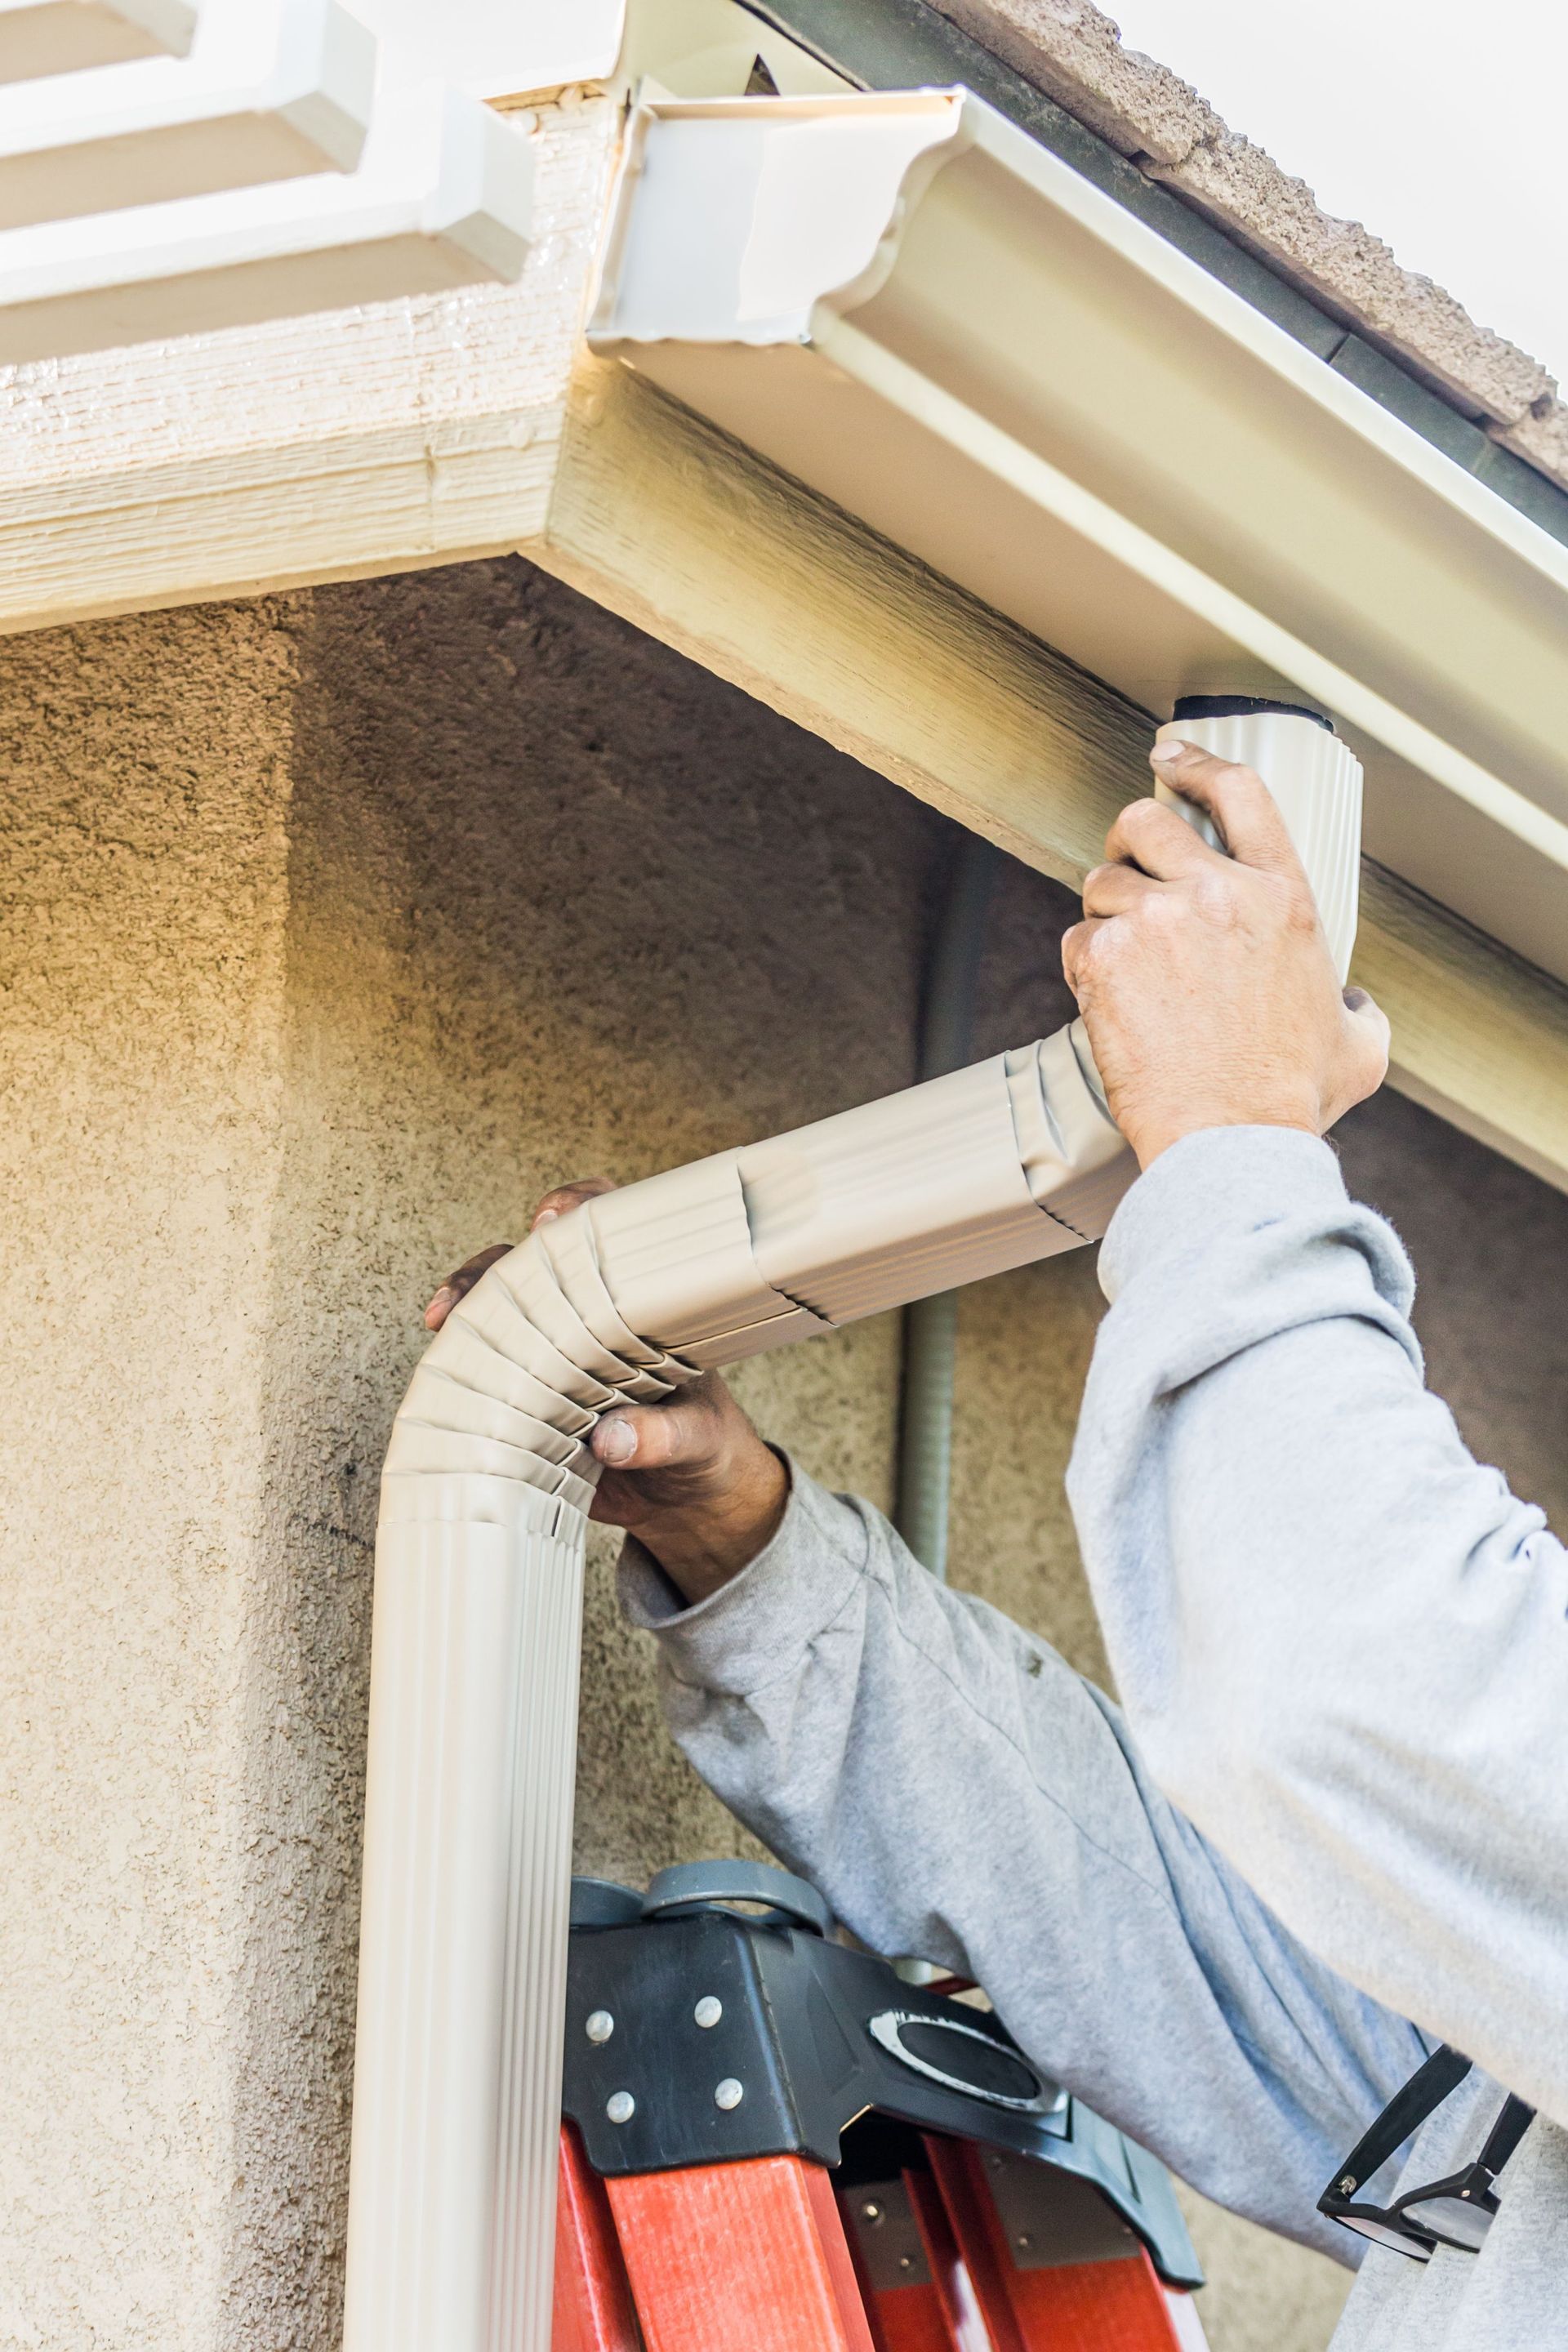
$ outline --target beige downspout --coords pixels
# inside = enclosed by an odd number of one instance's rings
[[[1080,1024],[1068,1031],[802,1129],[646,1180],[546,1225],[494,1267],[452,1315],[414,1374],[384,1463],[377,1554],[349,2242],[347,2352],[546,2352],[549,2345],[582,1575],[588,1508],[599,1468],[585,1442],[600,1412],[624,1401],[665,1397],[698,1373],[1098,1238],[1137,1169],[1100,1100]],[[1304,847],[1342,967],[1352,934],[1360,770],[1331,734],[1300,718],[1265,722],[1278,742],[1269,772]]]

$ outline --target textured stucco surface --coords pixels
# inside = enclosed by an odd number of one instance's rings
[[[5,810],[4,1257],[15,1347],[0,1482],[5,1500],[5,1640],[0,1650],[0,2063],[10,2127],[0,2143],[0,2346],[198,2352],[334,2344],[345,2179],[369,1582],[376,1466],[432,1282],[479,1241],[508,1235],[550,1181],[595,1167],[624,1179],[906,1082],[921,955],[952,841],[940,817],[526,567],[500,562],[13,641],[0,648]],[[1477,1444],[1568,1521],[1559,1437],[1568,1202],[1394,1100],[1350,1123],[1346,1162],[1413,1239],[1433,1366]],[[961,1308],[953,1573],[1104,1673],[1059,1485],[1100,1301],[1087,1255],[979,1286]],[[745,1848],[742,1835],[673,1754],[658,1720],[649,1646],[617,1622],[603,1537],[591,1567],[578,1817],[582,1865],[639,1878],[666,1860]],[[764,1425],[831,1481],[889,1496],[897,1330],[891,1319],[746,1367],[736,1383]],[[1205,2311],[1217,2352],[1312,2352],[1331,2326],[1341,2274],[1206,2210],[1196,2228],[1215,2277]],[[1068,897],[1016,867],[1000,891],[982,984],[982,1049],[1049,1028],[1063,1009],[1055,952]]]
[[[5,1523],[5,1641],[0,1645],[1,2068],[5,2126],[0,2137],[0,2342],[47,2351],[212,2342],[229,2282],[247,2275],[258,2345],[289,2340],[270,2324],[271,2301],[297,2299],[282,2202],[295,2170],[290,2124],[258,2146],[243,2114],[250,2051],[280,2108],[309,2113],[314,2054],[291,2028],[285,1954],[301,1931],[274,1863],[289,1833],[290,1775],[268,1721],[283,1665],[270,1633],[282,1566],[269,1521],[263,1366],[270,1236],[279,1164],[289,757],[294,653],[270,609],[173,615],[14,644],[0,654],[0,729],[5,833],[0,1256],[10,1340],[0,1495]]]

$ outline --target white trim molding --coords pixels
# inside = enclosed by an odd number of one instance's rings
[[[357,171],[248,185],[218,194],[57,221],[0,234],[0,362],[54,360],[138,342],[182,337],[519,277],[527,250],[531,210],[531,159],[527,146],[500,117],[458,91],[410,84],[383,97]]]
[[[0,88],[0,232],[324,172],[352,172],[359,161],[372,113],[377,47],[370,32],[336,0],[208,0],[189,57],[156,58]]]
[[[191,46],[197,22],[196,0],[0,0],[0,84],[36,80],[162,55],[184,56]]]
[[[486,100],[605,79],[614,71],[623,38],[627,0],[355,0],[356,11],[379,37],[424,71]],[[658,0],[667,11],[671,0]]]
[[[1225,690],[1309,698],[1331,711],[1367,766],[1367,847],[1381,862],[1558,977],[1568,977],[1568,551],[998,113],[963,90],[769,100],[647,100],[632,122],[590,341],[1156,714],[1184,692]]]
[[[184,339],[186,368],[226,331],[520,278],[530,245],[533,160],[526,133],[395,43],[384,47],[342,0],[204,0],[185,55],[150,55],[0,86],[0,366],[58,365],[81,354]],[[156,25],[165,0],[136,0],[138,17]],[[0,13],[1,58],[15,10]]]

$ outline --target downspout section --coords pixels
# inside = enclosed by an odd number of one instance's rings
[[[625,1400],[658,1400],[711,1368],[1093,1238],[1136,1169],[1064,1039],[1020,1049],[778,1139],[648,1179],[549,1223],[492,1268],[449,1318],[416,1371],[385,1457],[377,1548],[345,2344],[355,2352],[548,2352],[583,1561],[597,1463],[585,1442],[599,1413]]]
[[[1137,1169],[1102,1104],[1079,1024],[1055,1035],[771,1140],[732,1150],[585,1202],[502,1258],[452,1313],[415,1372],[384,1460],[378,1529],[345,2327],[348,2352],[549,2352],[583,1563],[589,1507],[600,1470],[586,1440],[605,1409],[668,1396],[699,1373],[1099,1238]],[[1268,772],[1325,908],[1352,908],[1360,768],[1326,729],[1300,716],[1265,723],[1300,759]],[[1183,729],[1237,727],[1235,713],[1214,712]]]

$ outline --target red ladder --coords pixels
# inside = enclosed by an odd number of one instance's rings
[[[1190,2294],[1162,2284],[1144,2247],[1099,2191],[1075,2175],[963,2140],[926,2132],[917,2141],[923,2158],[892,2179],[839,2187],[826,2168],[799,2156],[772,2156],[601,2179],[587,2162],[574,2126],[562,2133],[552,2352],[1204,2352],[1205,2339]]]

